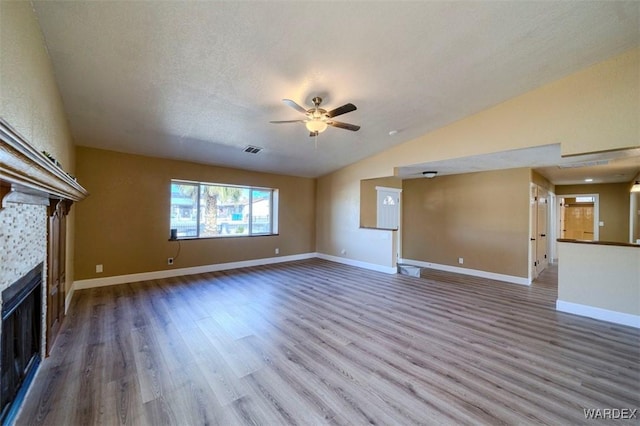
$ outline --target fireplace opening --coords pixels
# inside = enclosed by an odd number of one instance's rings
[[[0,424],[4,424],[15,415],[40,362],[41,342],[42,284],[43,262],[14,283],[2,292],[1,328],[0,349],[0,376],[1,380],[0,395]]]

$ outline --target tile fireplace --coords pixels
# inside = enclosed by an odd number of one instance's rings
[[[0,325],[0,424],[10,424],[20,405],[31,379],[37,370],[41,357],[48,353],[64,318],[65,292],[68,286],[66,271],[66,217],[72,204],[86,198],[88,192],[56,162],[33,146],[0,116]]]
[[[2,307],[1,311],[0,358],[0,423],[4,424],[6,420],[12,417],[25,393],[40,361],[41,351],[41,336],[43,264],[42,262],[28,273],[7,288],[1,293]]]

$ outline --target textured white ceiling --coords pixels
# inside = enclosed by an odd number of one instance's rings
[[[75,141],[77,145],[302,176],[320,176],[637,46],[640,39],[640,2],[565,1],[561,2],[314,2],[153,2],[33,1],[49,51]],[[363,126],[357,133],[331,127],[319,136],[317,149],[302,124],[269,124],[270,120],[299,119],[301,115],[281,102],[286,97],[308,107],[316,94],[322,96],[327,110],[352,101],[359,109],[338,119]],[[245,154],[242,149],[249,144],[266,148],[258,155]]]

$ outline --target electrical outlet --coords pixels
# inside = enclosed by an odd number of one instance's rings
[[[279,254],[279,248],[275,248],[275,254]]]
[[[103,271],[103,265],[101,264],[97,264],[95,269],[96,273],[102,273]]]
[[[461,264],[465,263],[464,262],[464,259],[461,257],[458,258],[458,263]]]
[[[167,264],[169,265],[173,265],[174,262],[174,258],[170,257],[167,260]]]

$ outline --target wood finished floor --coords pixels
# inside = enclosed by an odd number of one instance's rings
[[[596,424],[585,420],[583,408],[640,408],[640,330],[556,312],[556,269],[550,268],[530,287],[434,271],[424,272],[422,278],[389,275],[315,259],[303,261],[78,291],[50,357],[43,361],[16,424],[79,425],[106,424],[158,425],[313,424]]]

